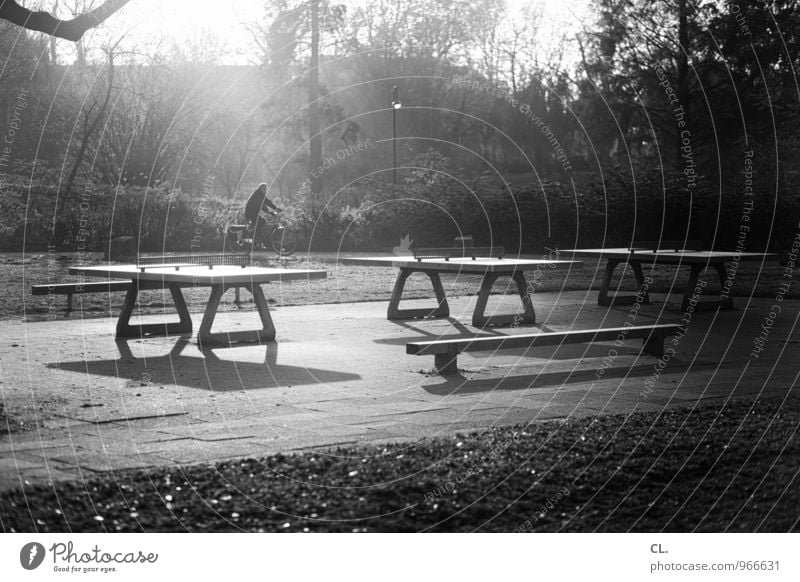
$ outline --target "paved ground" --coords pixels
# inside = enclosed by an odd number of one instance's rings
[[[193,337],[114,341],[114,319],[80,319],[80,313],[65,319],[32,323],[4,322],[0,329],[0,390],[7,412],[25,421],[25,429],[0,438],[0,489],[60,479],[88,477],[99,472],[165,464],[194,463],[367,442],[414,441],[432,436],[499,425],[599,414],[623,413],[739,397],[782,397],[797,387],[800,370],[800,301],[783,301],[774,309],[775,300],[737,300],[737,310],[693,313],[688,331],[662,369],[656,357],[639,355],[640,341],[629,341],[617,348],[613,343],[460,355],[461,375],[445,379],[432,372],[433,358],[405,355],[406,341],[481,333],[511,333],[622,325],[633,312],[625,306],[609,310],[595,305],[596,291],[536,295],[538,326],[479,330],[468,325],[475,297],[451,300],[451,319],[404,322],[387,322],[385,302],[278,308],[273,313],[279,342],[267,345],[244,345],[201,351]],[[664,304],[664,296],[653,295],[654,303],[639,310],[634,323],[679,322],[683,316],[677,303]],[[216,326],[247,326],[257,316],[251,311],[219,315]],[[492,298],[504,313],[517,309],[513,297]],[[750,356],[759,333],[766,341],[758,358]],[[422,306],[427,301],[412,301],[409,306]]]

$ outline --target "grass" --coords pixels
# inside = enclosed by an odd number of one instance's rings
[[[119,473],[98,479],[33,488],[5,496],[0,501],[0,523],[5,532],[301,531],[323,532],[378,531],[621,531],[783,532],[800,530],[800,477],[798,473],[800,398],[783,401],[732,401],[725,405],[539,423],[421,441],[412,445],[371,446],[229,462],[208,466],[188,466]]]

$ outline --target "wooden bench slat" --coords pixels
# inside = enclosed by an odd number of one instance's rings
[[[130,288],[132,282],[123,280],[113,280],[109,281],[78,283],[68,283],[32,285],[32,295],[65,294],[77,294],[86,293],[126,291]]]
[[[102,281],[50,284],[32,285],[32,295],[67,295],[67,304],[66,311],[69,312],[73,311],[72,297],[74,294],[105,293],[124,291],[128,291],[132,285],[131,281],[121,280],[110,280],[106,281]]]
[[[678,324],[653,324],[655,325],[621,327],[514,335],[414,342],[408,343],[406,347],[407,354],[416,355],[434,355],[437,370],[442,373],[453,373],[457,372],[456,359],[460,352],[484,351],[500,349],[531,348],[551,345],[596,342],[617,340],[621,334],[626,339],[644,339],[644,352],[654,354],[663,355],[663,339],[668,333],[679,330],[682,326]]]

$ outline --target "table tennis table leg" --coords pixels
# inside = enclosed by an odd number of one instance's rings
[[[645,285],[641,262],[627,260],[608,258],[606,268],[600,291],[598,295],[598,305],[602,306],[625,305],[631,305],[637,302],[637,298],[641,295],[643,296],[641,303],[650,304],[649,294]],[[635,294],[624,294],[616,293],[610,296],[609,293],[614,271],[620,263],[626,263],[630,265],[634,272],[635,277],[640,289],[639,293]]]
[[[165,286],[140,285],[134,280],[127,292],[117,324],[116,337],[120,338],[139,337],[146,335],[183,335],[192,333],[192,320],[179,285],[170,283],[166,286],[170,291],[179,318],[178,322],[151,324],[129,324],[140,291],[150,289],[163,289]]]
[[[704,268],[704,266],[700,264],[692,264],[690,267],[690,272],[689,279],[686,286],[682,303],[682,308],[685,312],[690,305],[690,302],[692,298],[699,279],[700,274]]]
[[[449,307],[441,280],[438,272],[425,270],[417,271],[413,269],[401,268],[395,283],[387,312],[387,320],[400,320],[430,317],[449,317]],[[407,278],[414,272],[420,272],[425,274],[430,278],[437,302],[437,307],[433,308],[415,309],[399,309],[399,304],[401,300]]]
[[[259,337],[259,341],[265,342],[274,341],[276,336],[276,332],[273,321],[270,314],[267,301],[259,284],[254,284],[248,288],[252,295],[262,323],[262,329],[258,331]]]
[[[525,323],[530,324],[536,323],[536,318],[532,298],[528,292],[527,283],[523,272],[517,271],[511,274],[511,278],[516,284],[519,296],[522,303],[522,311],[515,314],[505,314],[486,316],[485,313],[491,289],[498,278],[505,275],[497,273],[486,273],[483,277],[475,309],[473,313],[472,324],[476,327],[484,327],[488,325],[512,325]]]
[[[640,290],[637,296],[642,295],[643,299],[642,303],[646,304],[650,304],[649,292],[648,291],[648,286],[646,286],[645,279],[643,273],[641,262],[637,261],[630,263],[634,272],[635,278]]]
[[[691,271],[682,302],[682,308],[685,312],[689,308],[699,281],[699,277],[703,270],[713,266],[719,275],[720,280],[721,290],[724,289],[724,285],[727,278],[727,272],[724,263],[712,263],[707,265],[698,263],[690,265]],[[724,309],[731,309],[733,305],[731,297],[724,297],[720,299],[712,299],[701,302],[699,295],[692,309],[700,310],[705,309],[714,309],[720,307]]]
[[[259,284],[248,284],[227,285],[219,284],[212,285],[211,292],[198,333],[198,343],[202,346],[235,342],[267,342],[274,341],[276,334],[275,328],[269,311],[267,302]],[[211,328],[218,310],[219,304],[224,293],[232,287],[243,287],[249,290],[253,297],[262,325],[261,329],[211,333]]]
[[[733,298],[728,295],[722,295],[724,289],[727,282],[728,276],[725,263],[723,262],[713,264],[718,274],[720,283],[721,303],[721,307],[724,309],[733,309]]]
[[[603,306],[608,306],[612,305],[612,298],[609,297],[608,293],[612,279],[613,273],[620,261],[612,259],[607,259],[605,272],[598,297],[598,305]]]
[[[219,284],[211,285],[211,291],[200,327],[198,331],[198,342],[202,345],[219,343],[223,341],[219,334],[214,334],[210,332],[213,322],[217,312],[220,301],[225,291],[223,285]]]

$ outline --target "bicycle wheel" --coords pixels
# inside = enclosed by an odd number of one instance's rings
[[[225,246],[228,251],[235,254],[246,254],[252,249],[252,242],[242,238],[238,238],[235,233],[227,232],[225,238]]]
[[[271,246],[274,252],[280,256],[289,256],[294,253],[297,247],[297,242],[296,235],[290,230],[283,227],[277,227],[272,233],[270,237]]]

